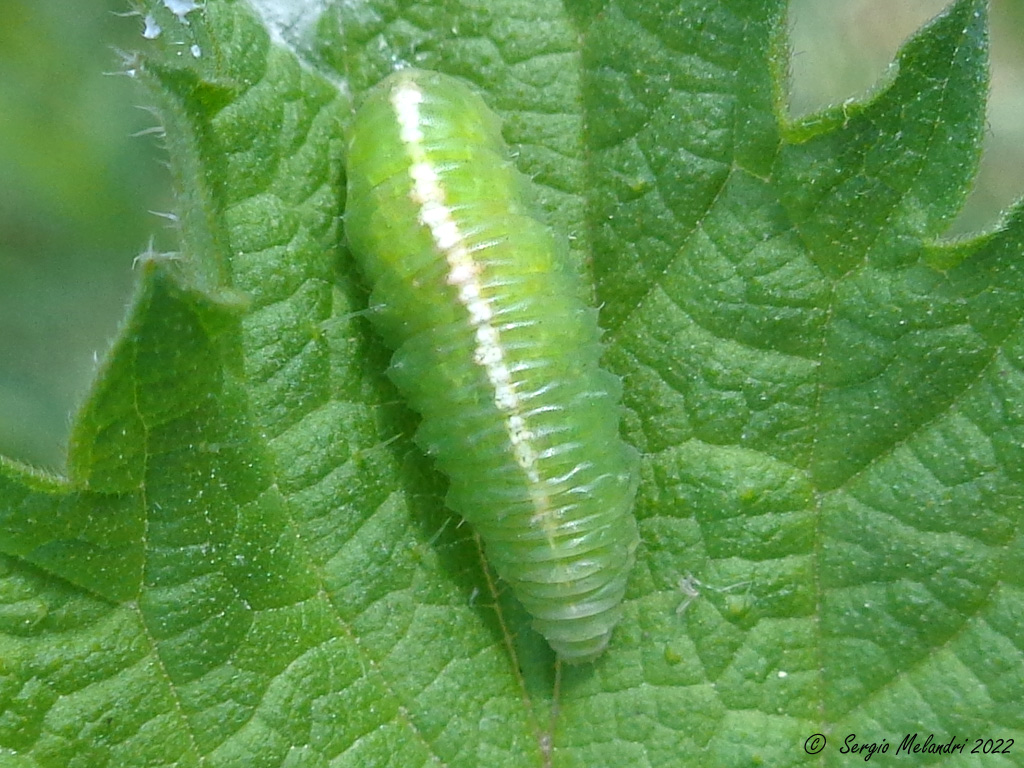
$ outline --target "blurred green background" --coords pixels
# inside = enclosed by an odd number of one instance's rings
[[[884,73],[900,44],[917,29],[944,9],[950,0],[791,0],[790,10],[792,95],[791,110],[800,115],[864,92]],[[992,226],[1005,206],[1024,195],[1024,0],[990,0],[990,20],[992,51],[990,100],[988,107],[989,130],[986,136],[981,168],[974,190],[952,232],[965,233]]]
[[[165,247],[173,247],[174,238],[150,211],[170,209],[170,180],[154,137],[131,135],[156,124],[155,117],[136,107],[147,102],[143,89],[125,75],[117,49],[128,50],[137,45],[141,19],[115,16],[126,8],[126,0],[0,0],[0,385],[0,452],[42,467],[60,470],[73,411],[86,393],[95,368],[115,334],[133,285],[132,261],[154,234]]]
[[[61,470],[71,418],[123,316],[133,285],[132,261],[153,237],[157,249],[174,250],[175,240],[165,221],[149,211],[171,211],[170,185],[157,135],[132,136],[156,124],[155,118],[137,106],[147,104],[147,93],[128,77],[115,75],[125,68],[116,50],[132,50],[142,32],[141,18],[115,15],[126,10],[126,0],[0,0],[0,293],[0,452],[43,468]],[[801,114],[862,92],[883,72],[900,42],[945,5],[944,0],[792,0],[790,22],[792,50],[792,112]],[[985,160],[979,182],[955,231],[963,232],[992,225],[1000,209],[1024,191],[1024,0],[993,0],[993,82]]]

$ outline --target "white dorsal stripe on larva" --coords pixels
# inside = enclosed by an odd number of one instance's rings
[[[445,192],[435,168],[428,159],[424,144],[420,107],[424,97],[422,90],[414,82],[403,82],[394,89],[390,98],[399,126],[399,137],[410,159],[409,176],[413,184],[410,197],[418,205],[420,222],[429,229],[435,245],[443,253],[448,266],[447,283],[457,288],[459,302],[466,308],[475,338],[474,362],[482,367],[494,393],[494,404],[504,414],[505,426],[515,460],[529,479],[537,516],[542,516],[549,511],[549,498],[541,488],[537,454],[534,444],[535,437],[522,415],[523,404],[514,387],[498,329],[491,324],[494,314],[481,289],[480,270],[445,200]]]

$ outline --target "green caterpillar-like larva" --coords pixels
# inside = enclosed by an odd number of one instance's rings
[[[601,351],[596,309],[585,304],[579,278],[568,263],[567,250],[531,208],[528,182],[513,166],[496,116],[465,82],[439,73],[408,69],[394,73],[370,91],[354,119],[348,150],[348,194],[345,220],[348,242],[372,289],[370,303],[375,326],[395,352],[388,374],[423,420],[415,438],[451,480],[447,504],[473,525],[483,541],[488,560],[533,617],[533,625],[567,662],[590,661],[603,652],[617,621],[639,537],[632,510],[637,480],[637,453],[619,437],[621,382],[598,365]]]

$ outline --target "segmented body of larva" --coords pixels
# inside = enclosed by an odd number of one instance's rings
[[[372,288],[370,304],[375,325],[395,352],[389,375],[423,420],[415,438],[451,480],[447,503],[479,531],[488,560],[533,617],[533,623],[562,659],[572,662],[591,661],[603,651],[618,619],[638,537],[632,510],[637,478],[637,454],[619,436],[621,381],[601,368],[597,310],[584,302],[579,278],[567,263],[567,251],[529,205],[529,185],[510,160],[497,117],[465,82],[438,73],[403,69],[373,88],[355,117],[349,142],[346,232],[351,247]]]

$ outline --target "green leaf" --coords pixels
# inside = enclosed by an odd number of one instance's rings
[[[960,0],[904,47],[889,78],[870,96],[794,122],[785,115],[785,8],[783,2],[614,0],[566,2],[276,4],[153,0],[140,6],[151,34],[130,66],[162,109],[179,202],[180,254],[145,259],[131,313],[73,427],[67,478],[50,477],[5,460],[0,472],[0,766],[620,766],[847,765],[844,742],[889,744],[888,761],[908,732],[937,743],[1024,738],[1024,333],[1024,209],[1014,209],[996,230],[968,240],[941,240],[976,172],[987,85],[985,3]],[[487,567],[476,540],[442,505],[445,483],[410,441],[417,422],[383,375],[389,356],[365,321],[366,291],[342,244],[344,129],[363,91],[402,61],[470,79],[501,115],[520,168],[532,178],[549,222],[567,234],[602,307],[608,366],[625,380],[626,435],[645,455],[637,514],[643,540],[624,613],[608,652],[593,665],[562,668]],[[905,755],[923,765],[1024,765],[1014,748],[1006,754]],[[803,748],[815,732],[829,739],[819,756]]]

